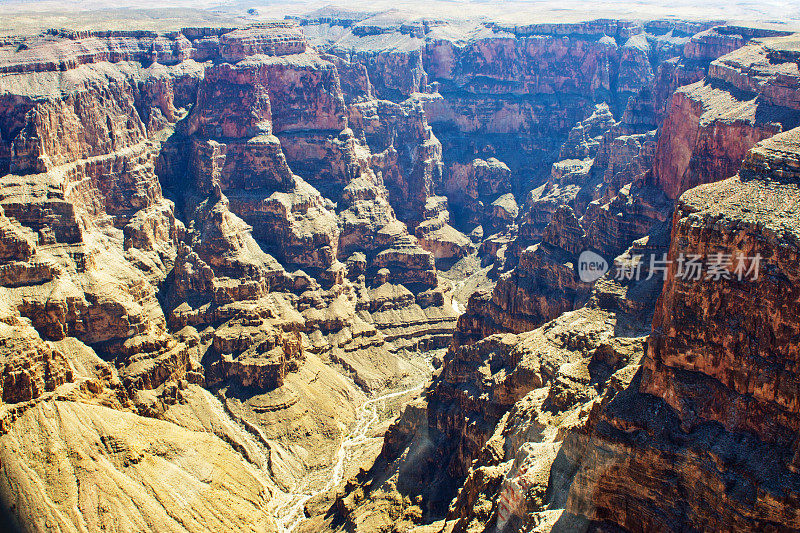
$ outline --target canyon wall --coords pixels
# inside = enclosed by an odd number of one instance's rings
[[[576,267],[581,251],[592,250],[610,261],[635,241],[669,220],[677,196],[698,184],[717,181],[734,174],[748,150],[759,141],[798,125],[797,105],[789,95],[798,80],[796,64],[790,55],[780,53],[786,46],[783,38],[767,37],[753,42],[706,64],[708,74],[703,79],[677,89],[663,104],[665,119],[658,131],[641,132],[631,119],[636,101],[653,92],[650,87],[631,98],[620,122],[604,120],[599,109],[573,129],[561,149],[562,160],[553,164],[550,180],[530,193],[518,221],[518,232],[509,236],[504,266],[509,272],[502,274],[487,304],[476,302],[460,319],[458,338],[478,338],[491,332],[528,330],[584,303],[586,290],[575,292],[580,281]],[[565,241],[559,247],[565,275],[553,278],[544,244],[548,224],[561,224],[554,215],[561,205],[569,206],[578,216],[577,226],[556,231]],[[682,62],[696,65],[699,45],[707,39],[707,35],[687,44]],[[707,59],[716,47],[701,56]],[[718,28],[726,36],[730,28]],[[536,256],[536,261],[522,259]]]
[[[550,207],[550,220],[539,233],[531,229],[536,218],[529,213],[505,257],[515,266],[500,276],[495,289],[473,294],[446,356],[424,398],[409,405],[387,433],[379,460],[341,489],[331,514],[313,516],[306,526],[365,531],[383,527],[432,531],[567,531],[794,530],[797,526],[794,408],[795,380],[792,369],[795,292],[794,211],[798,165],[798,133],[792,90],[799,80],[793,38],[771,38],[728,42],[729,29],[697,35],[686,49],[693,59],[720,51],[727,54],[706,64],[708,75],[678,90],[663,106],[666,119],[657,134],[626,132],[621,121],[599,139],[599,148],[587,167],[568,160],[553,166],[553,183],[572,173],[600,188],[596,198],[580,204],[580,190],[561,206]],[[575,292],[577,255],[587,248],[611,257],[609,273]],[[700,257],[704,266],[718,256],[727,270],[687,275],[686,257]],[[570,154],[587,139],[574,133],[561,151]],[[654,270],[649,256],[668,259],[669,271]]]
[[[564,443],[565,458],[577,468],[567,499],[567,512],[599,524],[616,524],[630,531],[675,530],[692,523],[716,529],[765,529],[790,530],[797,527],[795,446],[796,442],[792,331],[797,325],[788,314],[797,301],[792,280],[796,270],[794,204],[797,198],[798,138],[797,128],[760,143],[749,152],[737,176],[690,190],[680,197],[673,220],[670,256],[719,253],[731,257],[731,276],[694,279],[669,276],[658,303],[645,359],[631,385],[615,394],[591,416],[586,428]]]
[[[273,23],[241,29],[188,29],[173,34],[52,31],[3,48],[0,54],[2,117],[0,244],[3,338],[3,463],[8,466],[1,486],[4,514],[12,525],[35,529],[58,523],[61,529],[100,528],[111,520],[127,529],[186,530],[232,529],[277,530],[299,496],[298,481],[312,473],[322,478],[335,458],[341,437],[356,422],[358,406],[371,391],[416,386],[429,372],[421,350],[446,346],[455,323],[449,285],[439,281],[433,253],[422,248],[394,213],[381,170],[394,168],[391,152],[375,154],[351,129],[336,67],[313,50],[293,24]],[[48,483],[49,469],[22,474],[31,459],[51,448],[95,450],[85,454],[96,474],[78,475],[83,459],[64,460],[61,477]],[[386,126],[397,117],[379,115],[359,132],[400,127],[409,143],[429,144],[432,134],[412,111],[399,126]],[[86,487],[99,487],[116,503],[99,514]],[[426,162],[420,176],[436,168],[434,147]],[[62,428],[41,424],[42,417],[58,416]],[[56,485],[70,496],[53,499],[47,491]],[[325,484],[311,478],[308,491]]]
[[[5,519],[23,529],[227,530],[284,531],[308,513],[299,530],[523,531],[568,528],[667,530],[702,522],[719,529],[796,526],[794,351],[794,212],[798,142],[798,57],[794,38],[777,31],[712,23],[604,21],[516,25],[487,21],[407,20],[391,12],[334,17],[319,14],[238,28],[188,28],[170,33],[53,30],[0,45],[0,392],[0,498]],[[643,257],[668,253],[674,261],[681,254],[761,254],[765,276],[756,281],[660,278]],[[391,408],[367,409],[367,398],[392,391],[401,395],[424,388],[390,427]],[[597,280],[581,279],[577,266],[585,249],[601,254],[611,270]]]

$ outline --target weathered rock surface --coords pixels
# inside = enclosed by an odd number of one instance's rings
[[[388,432],[377,463],[347,484],[329,513],[308,523],[344,530],[463,531],[681,530],[689,528],[790,530],[796,527],[795,432],[792,364],[795,255],[793,251],[799,130],[778,133],[794,125],[794,109],[783,87],[793,84],[793,40],[767,39],[715,60],[757,35],[723,29],[696,37],[687,48],[692,60],[712,62],[707,79],[677,91],[660,134],[613,125],[599,142],[595,182],[583,181],[562,204],[557,201],[538,245],[529,210],[524,227],[533,247],[517,246],[518,264],[500,277],[494,291],[473,294],[445,361],[424,399],[411,404]],[[572,294],[566,278],[553,275],[562,267],[576,279],[570,263],[583,248],[621,256],[606,278],[584,288],[587,299],[558,308],[557,298]],[[707,259],[718,252],[731,259],[732,272],[738,255],[748,256],[744,270],[753,266],[756,253],[762,258],[759,280],[676,277],[680,257],[695,253]],[[672,261],[660,299],[662,275],[649,276],[643,257],[667,251]],[[555,179],[592,172],[568,160],[551,167]],[[694,123],[678,102],[689,94],[699,102]],[[643,270],[641,281],[614,280],[622,268]],[[693,132],[684,137],[674,131],[684,127]],[[580,187],[596,187],[594,198]],[[577,217],[569,202],[584,209]],[[672,217],[671,236],[663,228]]]
[[[284,530],[308,513],[307,530],[521,531],[577,528],[680,529],[693,522],[738,529],[795,524],[796,419],[793,375],[796,158],[798,116],[797,41],[776,31],[706,23],[609,20],[519,25],[488,21],[407,20],[397,12],[326,15],[331,9],[307,17],[237,28],[189,28],[168,33],[58,30],[0,41],[0,460],[0,500],[10,524],[33,530]],[[668,220],[673,219],[671,253],[760,252],[764,258],[765,277],[750,286],[727,280],[668,281],[657,307],[661,278],[628,280],[618,273],[648,266],[641,255],[666,252]],[[588,248],[618,263],[596,283],[580,281],[577,257]],[[364,403],[370,395],[393,391],[396,403],[427,382],[435,366],[433,381],[390,427],[396,405]],[[430,360],[424,352],[450,347]]]
[[[585,433],[574,439],[564,456],[579,468],[570,488],[567,511],[589,520],[618,525],[630,530],[675,529],[701,523],[717,528],[795,528],[797,519],[794,455],[796,413],[792,372],[793,344],[787,340],[796,324],[787,314],[797,302],[790,284],[796,268],[793,250],[797,220],[791,207],[797,200],[799,130],[793,130],[760,143],[750,151],[737,177],[690,190],[680,198],[673,222],[670,258],[686,253],[732,255],[731,279],[702,276],[698,279],[669,277],[656,311],[647,354],[642,368],[629,387],[621,391],[593,416]],[[741,281],[736,270],[739,255],[745,256],[744,269],[750,268],[757,253],[764,257],[757,278],[744,272]],[[658,483],[652,483],[668,470],[671,474]],[[676,512],[675,499],[681,500],[681,510]],[[636,506],[625,506],[635,499]]]
[[[470,298],[466,313],[459,318],[459,326],[454,338],[455,345],[482,338],[493,333],[508,331],[519,333],[530,330],[545,322],[582,305],[588,297],[592,284],[580,281],[577,269],[578,256],[586,247],[586,235],[572,209],[562,205],[555,213],[552,220],[545,229],[541,242],[522,251],[517,266],[500,277],[488,301],[483,301],[479,292]]]
[[[112,522],[124,530],[275,530],[274,514],[292,505],[297,481],[314,471],[308,491],[320,485],[367,391],[418,384],[429,371],[420,351],[446,345],[456,319],[447,285],[440,288],[433,255],[422,248],[395,215],[381,173],[385,165],[350,130],[336,68],[308,47],[306,40],[291,24],[269,24],[238,30],[189,30],[165,37],[143,32],[68,34],[53,32],[30,41],[22,55],[3,49],[0,223],[0,284],[4,338],[3,372],[4,510],[11,523],[35,530],[57,523],[60,530],[99,529]],[[25,475],[25,466],[45,451],[65,447],[86,452],[88,458],[62,464],[56,477],[46,465]],[[329,164],[306,181],[293,170],[313,168],[315,157]],[[366,252],[357,269],[341,263],[355,251]],[[390,125],[414,139],[415,125]],[[49,427],[40,422],[55,415],[63,426]],[[88,477],[76,474],[88,464],[97,466]],[[222,405],[197,386],[215,389]],[[320,182],[330,198],[324,197],[309,181]],[[179,207],[163,196],[162,183]],[[48,490],[69,495],[53,500]],[[23,434],[37,437],[20,446]],[[206,497],[216,503],[201,508]]]
[[[508,493],[508,483],[514,483],[524,463],[529,488],[508,515],[516,521],[513,530],[559,517],[563,508],[563,493],[556,497],[562,502],[552,506],[548,477],[568,428],[581,426],[607,387],[616,389],[634,373],[644,352],[650,314],[659,286],[656,282],[618,283],[609,278],[598,285],[588,305],[524,334],[496,334],[449,352],[425,399],[409,404],[385,436],[383,451],[370,471],[363,472],[347,485],[334,506],[333,525],[364,532],[394,524],[402,530],[411,530],[416,524],[433,522],[430,531],[465,531],[495,527],[499,506]],[[312,516],[309,525],[322,523]]]
[[[464,340],[480,338],[486,332],[527,330],[581,303],[572,296],[576,288],[561,277],[536,274],[522,275],[524,268],[531,267],[529,248],[538,245],[539,255],[546,247],[545,228],[563,204],[577,213],[584,236],[575,242],[577,249],[560,263],[574,265],[575,255],[589,248],[607,258],[615,257],[657,225],[669,219],[675,199],[684,191],[700,183],[717,181],[735,173],[745,154],[756,143],[798,123],[795,106],[782,88],[794,83],[797,66],[787,51],[782,55],[777,51],[792,49],[791,39],[773,37],[751,43],[736,51],[708,63],[708,76],[703,80],[678,89],[671,98],[663,125],[658,132],[618,134],[637,129],[624,121],[613,123],[599,106],[590,117],[576,126],[562,147],[560,155],[584,157],[559,161],[552,166],[550,180],[529,194],[516,239],[507,246],[504,267],[511,270],[501,276],[490,299],[476,295],[472,308],[462,319]],[[541,303],[516,307],[508,302],[526,299]],[[596,144],[589,148],[586,132],[593,129]],[[750,68],[758,85],[740,73]],[[551,295],[564,293],[564,299],[558,305]],[[506,317],[502,318],[498,309],[505,309]]]

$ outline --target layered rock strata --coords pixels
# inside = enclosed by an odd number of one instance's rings
[[[527,333],[490,335],[477,342],[450,350],[425,397],[409,404],[386,435],[381,455],[372,467],[347,484],[329,515],[313,516],[305,526],[310,531],[323,525],[366,532],[393,524],[402,531],[424,523],[433,531],[464,531],[497,527],[515,531],[534,525],[551,525],[563,511],[564,487],[548,487],[550,472],[559,466],[559,450],[571,427],[582,427],[594,406],[611,390],[617,390],[629,382],[644,355],[651,314],[660,284],[651,280],[618,283],[610,276],[597,285],[587,305]],[[508,499],[508,481],[514,481],[523,464],[529,487],[500,525],[497,520],[501,504]],[[663,250],[663,232],[649,243],[642,242],[619,260],[630,261],[644,249]]]
[[[712,71],[722,68],[742,72],[741,57],[751,57],[754,79],[742,74],[737,87],[715,74],[676,93],[657,145],[654,135],[638,133],[621,137],[607,183],[635,174],[632,181],[590,205],[580,220],[569,207],[558,207],[539,244],[522,252],[519,265],[492,292],[474,295],[441,369],[424,399],[411,404],[387,434],[382,454],[375,465],[345,486],[331,512],[308,523],[358,531],[386,527],[440,531],[684,530],[688,528],[792,530],[796,515],[792,357],[795,254],[792,250],[800,130],[778,133],[794,124],[794,110],[782,87],[791,83],[796,68],[789,39],[757,42],[711,63]],[[506,287],[529,253],[541,259],[551,247],[573,254],[584,246],[607,252],[628,246],[607,276],[585,290],[592,295],[585,304],[529,332],[513,335],[486,328],[498,294],[521,295]],[[698,121],[690,150],[671,129],[678,124],[694,127],[675,102],[688,94],[697,95],[710,122]],[[701,256],[705,268],[718,256],[727,268],[719,274],[687,275],[685,258]],[[667,273],[648,272],[644,257],[665,253],[669,244]],[[678,156],[685,166],[666,170],[662,163]],[[639,280],[625,281],[624,272],[641,272]],[[741,165],[737,176],[724,180],[725,173]],[[546,279],[546,270],[538,269],[532,279]],[[699,180],[713,182],[684,192]],[[542,287],[522,295],[547,294]],[[510,316],[524,320],[527,310]],[[748,83],[752,93],[738,92]],[[670,181],[657,181],[663,171]],[[515,331],[511,320],[503,329]],[[769,53],[770,65],[760,62]]]
[[[673,220],[670,256],[719,253],[731,256],[730,278],[669,276],[657,307],[646,358],[630,386],[618,392],[590,417],[588,425],[565,446],[565,457],[578,467],[567,499],[567,512],[581,519],[616,525],[630,530],[679,529],[691,524],[752,529],[797,527],[794,478],[795,422],[792,380],[792,343],[783,341],[796,325],[788,315],[796,301],[790,286],[796,268],[793,247],[796,219],[790,206],[797,200],[799,130],[793,130],[758,144],[750,151],[737,177],[698,187],[682,195]],[[651,483],[667,470],[671,473],[660,483]],[[743,271],[737,271],[738,257],[743,257]],[[757,257],[762,261],[755,274]],[[682,502],[677,512],[676,498]]]
[[[660,131],[613,136],[621,131],[620,125],[598,119],[598,111],[577,126],[562,148],[562,155],[585,155],[586,159],[564,160],[553,164],[550,181],[530,193],[525,211],[520,220],[518,235],[507,247],[504,267],[515,268],[502,276],[491,297],[476,295],[472,312],[462,318],[463,327],[459,333],[465,340],[479,338],[482,334],[474,332],[519,331],[519,327],[531,328],[569,309],[560,298],[564,287],[574,290],[564,279],[527,284],[523,257],[542,235],[546,223],[561,205],[568,205],[577,212],[584,237],[576,242],[577,251],[592,250],[607,258],[617,256],[634,241],[669,219],[675,200],[682,192],[700,183],[717,181],[733,174],[748,150],[757,142],[796,125],[798,116],[795,104],[784,88],[797,82],[797,66],[784,51],[792,48],[788,38],[769,38],[756,41],[708,63],[708,76],[702,80],[678,89],[670,99],[665,120]],[[500,318],[498,309],[509,297],[512,293],[517,300],[540,301],[553,312],[538,315],[522,308],[517,312],[506,305],[505,318]],[[584,140],[587,124],[597,124],[602,134],[595,149],[590,150]],[[547,276],[536,274],[535,280],[546,280]],[[572,309],[581,302],[575,299]],[[746,69],[752,76],[742,74]]]
[[[600,21],[548,24],[398,20],[396,13],[314,18],[236,28],[187,28],[173,33],[52,31],[0,45],[0,387],[1,500],[8,523],[26,529],[277,530],[308,500],[308,529],[526,530],[565,527],[679,529],[700,521],[719,529],[791,526],[795,521],[792,346],[793,212],[798,151],[797,126],[797,45],[777,32],[703,23]],[[672,219],[672,259],[683,253],[761,253],[766,275],[751,286],[728,280],[668,281],[657,307],[660,279],[615,279],[621,268],[643,268],[642,255],[666,251],[668,220]],[[450,345],[430,385],[389,430],[379,457],[336,495],[305,496],[357,471],[342,443],[369,443],[375,454],[390,409],[360,407],[371,393],[422,386],[432,372],[425,351]],[[576,262],[586,248],[619,261],[600,282],[581,281]],[[496,279],[495,289],[474,293],[461,318],[453,294],[484,283]],[[753,449],[769,455],[768,468],[755,463]]]
[[[0,279],[5,342],[2,419],[3,462],[11,472],[2,482],[4,513],[12,524],[35,529],[57,522],[63,530],[103,528],[110,520],[126,529],[185,530],[240,529],[276,530],[275,510],[290,504],[298,480],[311,473],[323,478],[367,391],[418,384],[430,372],[420,350],[445,346],[456,321],[447,286],[440,286],[432,253],[422,248],[395,215],[381,174],[382,164],[350,129],[335,66],[315,53],[292,24],[268,24],[241,29],[189,29],[165,36],[141,32],[48,33],[30,40],[20,52],[2,48],[2,92],[0,228]],[[91,456],[97,473],[67,481],[82,466],[64,462],[58,484],[72,496],[55,502],[47,494],[48,471],[21,473],[34,456],[65,446],[101,450]],[[82,487],[101,487],[116,503],[98,516]],[[317,153],[330,164],[306,181],[292,170],[312,168]],[[54,415],[72,428],[43,426],[39,421]],[[309,183],[316,180],[333,199],[325,197]],[[145,442],[150,434],[160,434],[157,444]],[[165,198],[161,184],[178,205]],[[204,497],[216,502],[201,508]],[[21,445],[22,434],[35,436]]]

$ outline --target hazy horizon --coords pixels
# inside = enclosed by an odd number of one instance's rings
[[[69,1],[32,0],[0,0],[0,31],[7,33],[25,33],[52,26],[82,29],[97,27],[121,27],[135,19],[139,27],[154,29],[171,29],[186,24],[218,23],[244,24],[248,22],[307,14],[325,7],[371,14],[395,11],[404,18],[440,18],[449,19],[478,18],[510,23],[553,22],[567,22],[599,18],[649,19],[672,18],[692,20],[711,20],[730,23],[765,24],[800,31],[800,0],[785,2],[773,0],[758,2],[711,1],[699,6],[687,0],[665,3],[654,0],[634,1],[613,1],[596,4],[575,0],[551,1],[514,1],[492,2],[475,0],[377,1],[361,1],[299,0],[287,2],[246,0],[166,0],[154,7],[152,2],[132,0],[126,1],[79,0]]]

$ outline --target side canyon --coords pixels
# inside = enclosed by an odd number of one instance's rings
[[[479,19],[405,16],[401,11],[363,13],[330,7],[275,21],[163,30],[54,30],[0,38],[0,526],[11,531],[539,532],[558,531],[800,530],[800,318],[800,35],[778,25],[670,19],[511,23]],[[745,258],[749,275],[681,276],[687,257]],[[588,250],[605,260],[608,270],[590,279],[581,274],[581,255]]]

